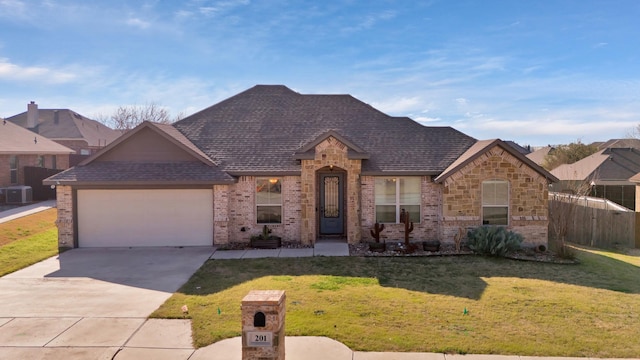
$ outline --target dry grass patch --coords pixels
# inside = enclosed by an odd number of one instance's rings
[[[55,222],[57,215],[57,209],[49,209],[44,211],[0,224],[0,246],[2,246],[16,240],[20,239],[45,231],[56,228]]]
[[[188,304],[195,345],[201,347],[226,338],[240,335],[240,301],[251,289],[281,289],[287,292],[286,334],[290,336],[303,335],[327,336],[342,342],[354,350],[373,351],[413,351],[591,357],[633,357],[640,354],[640,343],[628,339],[640,339],[640,270],[637,265],[617,258],[581,249],[579,253],[583,262],[578,265],[557,265],[478,257],[400,258],[327,258],[228,260],[210,260],[175,294],[151,316],[157,317],[182,318],[181,305]]]

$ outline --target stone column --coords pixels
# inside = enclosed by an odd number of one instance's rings
[[[58,228],[58,247],[60,252],[74,247],[74,240],[73,197],[73,192],[70,186],[57,185],[56,187],[57,209],[57,217],[56,224]]]
[[[252,290],[243,298],[241,307],[242,315],[242,360],[285,360],[285,292],[281,290]]]

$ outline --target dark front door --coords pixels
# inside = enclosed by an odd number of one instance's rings
[[[344,193],[344,173],[329,173],[320,175],[320,234],[330,235],[333,234],[343,234],[344,230],[344,203],[343,199]]]

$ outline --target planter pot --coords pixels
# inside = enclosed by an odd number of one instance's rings
[[[369,242],[369,250],[373,252],[384,252],[386,249],[386,243]]]
[[[423,241],[422,243],[424,252],[425,251],[434,252],[438,252],[440,248],[440,241],[436,240],[432,240],[434,241]]]
[[[261,238],[250,239],[250,246],[255,248],[270,249],[275,249],[280,247],[281,245],[281,238],[276,236],[271,236],[267,239]]]

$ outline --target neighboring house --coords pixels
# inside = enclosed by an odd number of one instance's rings
[[[302,95],[282,86],[258,85],[171,125],[145,122],[77,166],[44,181],[57,186],[59,247],[152,246],[206,246],[248,242],[251,235],[258,234],[264,225],[285,241],[311,245],[320,239],[330,237],[353,243],[370,240],[369,231],[377,221],[387,226],[381,236],[388,240],[402,240],[404,226],[400,222],[401,211],[408,211],[414,224],[412,239],[451,242],[460,230],[487,224],[503,225],[523,235],[529,244],[547,244],[548,230],[548,184],[558,179],[500,140],[478,141],[450,127],[426,127],[408,118],[389,116],[349,95]]]
[[[552,154],[555,149],[554,147],[550,146],[546,146],[535,150],[534,151],[527,154],[526,153],[527,158],[528,158],[535,163],[541,166],[543,166],[547,155]]]
[[[5,120],[0,119],[0,189],[25,184],[24,167],[40,167],[52,169],[67,169],[69,166],[69,154],[73,153],[73,150],[59,144]],[[4,196],[1,196],[0,202],[3,202]],[[0,191],[3,195],[5,191]]]
[[[527,145],[528,146],[524,147],[513,141],[506,141],[504,142],[511,146],[523,155],[525,155],[525,156],[531,153],[531,147]]]
[[[607,141],[603,143],[595,142],[590,145],[596,146],[598,150],[602,150],[610,148],[629,148],[640,149],[640,139],[630,138],[626,138],[622,139],[612,139]]]
[[[69,109],[39,109],[37,104],[32,101],[27,106],[27,111],[5,119],[74,150],[77,155],[89,155],[93,154],[113,141],[121,135],[120,131],[114,130],[97,121],[85,117]]]
[[[552,185],[551,190],[561,192],[574,192],[578,189],[583,189],[591,196],[605,198],[630,209],[635,210],[636,184],[630,179],[640,172],[640,148],[625,148],[609,147],[572,164],[564,164],[550,172],[560,180]],[[608,146],[616,146],[631,143],[622,141],[617,141]]]

